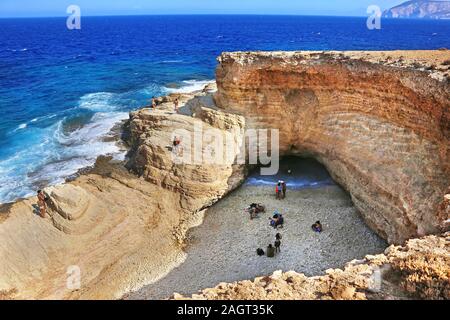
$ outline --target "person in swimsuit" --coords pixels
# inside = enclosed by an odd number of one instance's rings
[[[47,206],[46,201],[46,197],[43,191],[42,190],[38,190],[37,194],[39,210],[39,213],[42,218],[45,218],[46,216]]]

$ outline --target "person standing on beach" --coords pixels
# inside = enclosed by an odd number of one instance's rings
[[[47,204],[46,203],[46,197],[42,190],[38,190],[37,193],[38,203],[39,209],[39,213],[42,219],[46,217]]]

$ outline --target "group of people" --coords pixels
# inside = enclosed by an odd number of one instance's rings
[[[259,248],[257,250],[257,254],[260,256],[266,255],[271,258],[275,257],[275,254],[281,252],[281,241],[282,237],[280,233],[277,233],[275,237],[275,241],[273,245],[271,244],[269,244],[266,250],[266,254],[263,249]]]
[[[287,186],[285,181],[279,180],[276,186],[275,193],[276,191],[276,199],[280,200],[285,198],[286,196]]]

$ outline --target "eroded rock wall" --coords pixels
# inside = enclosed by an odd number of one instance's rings
[[[216,105],[225,111],[243,115],[246,120],[246,128],[272,128],[280,130],[280,149],[282,154],[293,154],[313,156],[326,166],[336,181],[349,191],[355,204],[368,224],[391,243],[400,243],[409,238],[444,231],[447,227],[445,222],[448,218],[438,213],[439,207],[450,184],[450,96],[449,83],[444,69],[434,68],[435,72],[419,70],[413,58],[404,63],[405,52],[399,58],[399,53],[367,53],[337,52],[333,53],[311,52],[239,52],[220,55],[216,74],[218,89],[215,98]],[[449,51],[442,51],[433,57],[442,63],[450,57]],[[424,52],[415,54],[422,58],[428,53]],[[397,55],[397,62],[391,57]]]

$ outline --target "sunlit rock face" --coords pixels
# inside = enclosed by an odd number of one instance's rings
[[[449,152],[450,140],[450,93],[448,79],[439,77],[431,72],[421,71],[400,59],[396,65],[389,65],[374,53],[363,58],[359,53],[345,52],[316,53],[312,52],[239,52],[235,53],[224,53],[220,56],[216,74],[218,90],[215,96],[215,104],[223,110],[245,116],[247,128],[275,128],[280,130],[280,154],[312,155],[325,165],[335,180],[348,190],[355,204],[368,224],[391,243],[400,243],[409,238],[448,230],[447,216],[441,208],[450,180]],[[441,60],[449,59],[450,54],[443,50]]]

